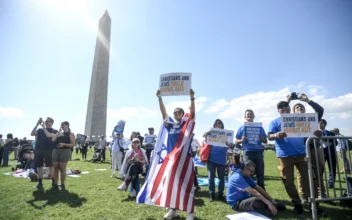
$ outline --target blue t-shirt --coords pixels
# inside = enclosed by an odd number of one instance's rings
[[[256,187],[256,183],[254,181],[251,177],[247,178],[242,175],[242,172],[235,172],[230,178],[227,185],[226,198],[228,203],[232,208],[238,201],[242,200],[246,200],[244,199],[250,198],[250,194],[248,192],[244,191],[245,188],[252,187],[252,188]]]
[[[37,139],[35,145],[35,149],[54,149],[56,146],[55,142],[52,141],[52,139],[47,137],[42,128],[41,128],[37,130]],[[49,133],[53,133],[56,134],[58,131],[52,128],[47,128],[47,130]]]
[[[179,124],[176,124],[172,118],[170,117],[169,116],[169,121],[172,122],[167,124],[169,125],[164,127],[168,130],[168,138],[167,143],[169,144],[165,147],[167,147],[167,153],[169,154],[174,148],[178,139],[180,133],[185,123],[185,121],[183,121]]]
[[[226,147],[220,146],[216,146],[212,145],[211,148],[209,155],[208,161],[209,161],[222,165],[226,165],[226,155],[227,157],[228,148]]]
[[[236,172],[239,172],[241,169],[240,170],[241,166],[239,165],[235,165],[231,163],[230,166],[230,167],[232,174]]]
[[[261,127],[245,127],[243,124],[238,130],[236,135],[236,139],[241,139],[243,135],[244,136],[248,137],[246,141],[242,143],[242,147],[243,151],[247,151],[256,152],[261,151],[263,150],[262,143],[259,139],[259,136],[263,136],[263,137],[267,138],[267,136],[263,128]],[[259,141],[252,141],[250,135],[256,136],[254,138],[258,140]]]
[[[276,138],[275,143],[275,145],[277,157],[285,157],[296,156],[305,155],[306,153],[306,149],[305,145],[304,138],[286,138],[282,139]],[[281,131],[281,118],[279,117],[270,122],[268,133],[272,133],[274,134]]]

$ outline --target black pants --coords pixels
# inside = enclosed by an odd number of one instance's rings
[[[132,188],[136,190],[137,180],[137,178],[136,177],[143,172],[143,168],[142,164],[138,163],[134,163],[130,165],[129,165],[127,173],[126,178],[127,181],[131,181],[132,187]]]
[[[82,152],[82,159],[86,159],[87,155],[87,149],[84,150],[83,148],[81,152]]]
[[[194,185],[195,187],[199,187],[199,184],[197,178],[198,174],[198,170],[196,166],[194,169]]]
[[[3,157],[4,147],[1,147],[0,150],[0,166],[2,163]]]
[[[104,148],[102,151],[102,158],[105,163],[106,154],[105,153],[106,149]]]
[[[329,174],[329,185],[333,185],[335,181],[336,177],[336,153],[333,145],[332,145],[329,147],[324,148],[324,152],[325,162],[327,161],[328,162]],[[330,157],[329,155],[330,152]],[[331,161],[330,159],[331,156]],[[332,170],[331,168],[332,165]],[[329,149],[330,147],[330,151]]]
[[[250,211],[254,211],[258,212],[262,214],[267,214],[268,210],[269,212],[270,210],[266,204],[260,199],[255,197],[250,197],[250,198],[240,201],[232,207],[233,209],[234,210],[244,212]]]

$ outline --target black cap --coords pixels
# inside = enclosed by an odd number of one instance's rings
[[[148,128],[148,130],[155,130],[153,129],[155,128],[152,127]]]
[[[288,106],[289,104],[289,103],[285,101],[281,101],[277,104],[277,108],[279,109],[285,106]]]

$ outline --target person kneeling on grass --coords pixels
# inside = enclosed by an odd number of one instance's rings
[[[270,213],[275,216],[278,212],[278,210],[284,210],[287,208],[282,204],[280,204],[273,200],[267,192],[255,183],[251,176],[253,175],[255,170],[255,166],[254,162],[248,160],[242,164],[240,171],[234,173],[230,178],[228,183],[226,195],[228,203],[234,211],[255,211],[264,214],[268,214]]]
[[[145,151],[145,150],[140,148],[140,141],[138,138],[134,138],[132,142],[132,149],[128,150],[126,154],[123,165],[122,164],[122,169],[123,173],[126,169],[127,170],[124,181],[117,189],[121,191],[125,191],[128,187],[131,182],[132,184],[132,191],[130,195],[130,197],[136,197],[137,193],[137,183],[138,175],[143,173],[143,165],[147,164],[147,157]]]

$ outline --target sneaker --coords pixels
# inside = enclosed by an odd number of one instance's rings
[[[58,190],[58,188],[59,190],[58,185],[54,184],[52,184],[52,188],[51,186],[50,190]]]
[[[136,194],[136,190],[133,189],[130,194],[130,197],[135,198],[137,193]]]
[[[293,211],[297,214],[299,214],[297,215],[303,214],[304,210],[302,205],[300,204],[295,204],[294,207]]]
[[[66,190],[65,185],[61,185],[61,191],[65,191]]]
[[[34,187],[38,189],[43,189],[43,184],[39,183]]]
[[[193,220],[194,218],[194,214],[192,213],[188,213],[186,220]]]
[[[123,182],[117,189],[121,191],[126,191],[127,187],[127,186],[125,182]]]
[[[222,195],[218,195],[218,200],[225,201],[226,201],[226,198]]]
[[[214,194],[211,194],[209,200],[211,202],[212,202],[216,199],[215,198]]]
[[[164,220],[165,219],[169,220],[177,217],[178,216],[176,210],[174,209],[169,209],[168,214],[167,212],[164,216]]]

